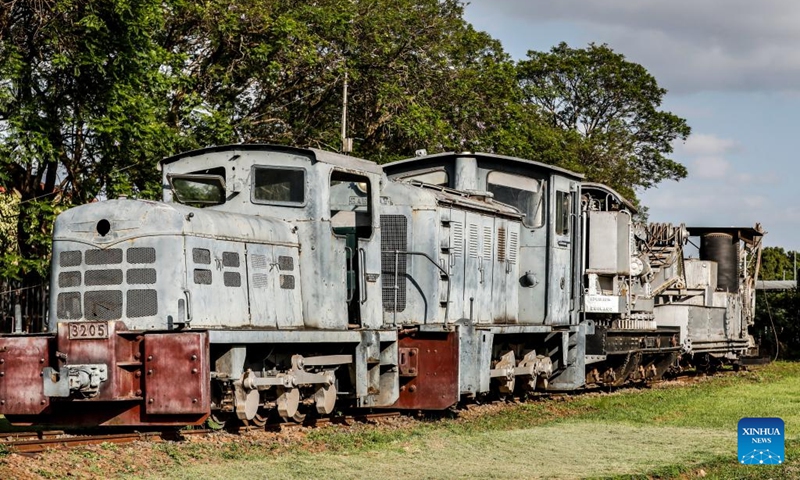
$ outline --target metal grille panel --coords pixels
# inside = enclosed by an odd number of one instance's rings
[[[194,248],[192,252],[193,258],[193,262],[197,264],[211,264],[210,250],[198,248]]]
[[[60,319],[78,319],[82,317],[81,304],[81,295],[77,292],[70,292],[66,293],[59,293],[57,299],[57,317]]]
[[[132,289],[127,292],[126,312],[126,316],[130,318],[153,316],[158,313],[158,308],[157,291],[150,289],[146,290]]]
[[[259,273],[255,273],[252,278],[253,282],[253,288],[267,288],[269,281],[269,277],[265,274]]]
[[[224,267],[238,268],[240,265],[240,261],[239,254],[235,252],[223,252],[222,262]]]
[[[81,272],[73,271],[75,272],[63,272],[59,273],[58,280],[58,285],[62,288],[77,287],[81,285]]]
[[[82,259],[82,255],[80,251],[65,251],[60,253],[59,258],[59,264],[61,267],[65,267],[80,266]]]
[[[212,274],[210,270],[200,269],[195,269],[193,273],[194,283],[197,284],[210,285],[212,282]]]
[[[96,249],[87,250],[85,254],[85,261],[87,265],[110,265],[122,263],[122,249],[110,249],[106,250]]]
[[[402,312],[406,309],[407,255],[400,255],[396,258],[394,250],[406,252],[408,242],[407,233],[407,218],[402,215],[381,215],[380,219],[381,229],[381,271],[383,280],[382,285],[382,301],[385,312]],[[395,280],[397,284],[397,302],[395,306]],[[395,262],[397,262],[397,271],[395,271]]]
[[[85,285],[90,286],[121,285],[123,276],[121,269],[113,269],[111,270],[90,270],[85,272]]]
[[[252,255],[252,260],[253,268],[256,269],[266,269],[267,267],[267,263],[266,256],[262,255]]]
[[[155,263],[156,257],[156,253],[155,248],[150,247],[146,247],[142,248],[139,247],[135,248],[129,248],[126,253],[127,258],[127,262],[133,264],[144,264]]]
[[[289,256],[279,256],[278,261],[279,269],[283,271],[294,271],[294,259]]]
[[[155,284],[157,279],[156,269],[149,268],[147,269],[129,269],[126,273],[126,280],[128,284]]]
[[[295,289],[295,277],[292,275],[288,275],[280,274],[280,288],[285,289]]]
[[[223,279],[225,287],[241,287],[241,277],[240,273],[236,272],[224,272]]]
[[[107,291],[95,291],[85,292],[84,296],[85,316],[87,320],[114,320],[122,318],[122,291],[116,290],[111,290]]]

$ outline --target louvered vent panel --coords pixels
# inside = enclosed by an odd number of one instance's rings
[[[483,230],[483,256],[486,261],[491,261],[492,257],[492,228],[484,225]]]
[[[498,229],[497,244],[497,258],[498,262],[506,262],[506,229],[502,227]]]
[[[463,224],[459,222],[452,222],[451,227],[453,239],[453,243],[452,247],[453,255],[458,257],[462,257],[464,252],[464,233]]]
[[[267,263],[266,256],[262,255],[252,255],[252,264],[254,269],[266,269],[267,267]]]
[[[509,242],[508,261],[513,264],[516,264],[517,260],[517,256],[519,247],[518,242],[518,233],[512,231],[509,235]]]
[[[471,224],[469,226],[468,242],[469,242],[468,252],[470,257],[478,258],[479,254],[479,229],[477,225]]]

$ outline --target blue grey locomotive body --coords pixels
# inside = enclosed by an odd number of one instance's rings
[[[49,334],[0,337],[0,412],[16,423],[107,425],[174,425],[233,419],[260,424],[271,414],[300,421],[308,411],[328,415],[339,405],[374,408],[445,409],[467,397],[541,390],[574,390],[591,383],[613,384],[660,377],[682,357],[699,352],[705,361],[734,360],[752,344],[746,329],[752,318],[752,259],[757,257],[761,232],[753,229],[699,229],[635,223],[633,206],[610,188],[585,182],[574,172],[522,159],[486,154],[440,154],[379,166],[360,159],[316,150],[260,145],[235,145],[188,152],[162,161],[163,202],[118,199],[77,207],[58,217],[54,233]],[[702,237],[701,260],[684,259],[683,245],[692,233]]]

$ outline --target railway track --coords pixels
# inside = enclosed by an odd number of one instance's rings
[[[219,430],[204,429],[172,430],[141,432],[130,432],[107,434],[70,434],[63,431],[19,432],[0,433],[0,449],[19,454],[37,454],[49,449],[70,448],[108,443],[115,444],[125,444],[140,441],[158,442],[163,441],[180,441],[189,436],[214,434]],[[400,416],[400,412],[385,412],[370,414],[320,418],[301,423],[272,423],[263,427],[243,426],[237,430],[241,432],[267,429],[272,430],[308,428],[319,427],[327,425],[349,425],[355,423],[366,423],[380,419]]]

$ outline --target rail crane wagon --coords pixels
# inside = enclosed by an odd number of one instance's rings
[[[162,161],[163,202],[117,199],[76,207],[58,216],[54,230],[49,333],[0,336],[0,413],[16,424],[163,426],[234,420],[262,425],[271,414],[300,422],[308,412],[324,415],[342,407],[444,410],[466,397],[540,390],[574,390],[588,383],[606,383],[660,376],[679,355],[690,353],[691,335],[715,335],[702,352],[735,358],[748,344],[740,291],[716,292],[714,273],[688,275],[681,248],[687,235],[682,227],[640,227],[631,218],[633,207],[609,187],[587,183],[576,173],[523,159],[485,154],[443,154],[380,166],[355,158],[316,150],[264,145],[237,145],[190,151]],[[728,275],[746,283],[750,269],[730,266],[731,249],[724,249]],[[758,236],[741,228],[729,237],[731,244]],[[710,319],[701,330],[693,327],[699,317]],[[706,259],[703,268],[713,269],[718,260]]]

